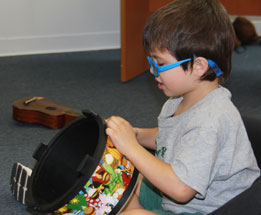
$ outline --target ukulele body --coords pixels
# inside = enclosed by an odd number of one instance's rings
[[[18,100],[13,103],[13,119],[21,122],[32,123],[40,124],[53,129],[62,128],[72,120],[82,114],[78,113],[74,113],[71,107],[63,105],[56,104],[50,100],[42,97],[29,97],[23,98]]]

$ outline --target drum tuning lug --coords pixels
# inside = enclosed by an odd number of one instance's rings
[[[33,155],[32,157],[38,161],[40,160],[42,156],[45,152],[47,148],[47,145],[46,145],[42,143],[40,143],[33,154]]]

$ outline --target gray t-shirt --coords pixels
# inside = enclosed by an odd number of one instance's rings
[[[249,187],[260,174],[258,166],[241,117],[238,111],[231,101],[231,95],[228,90],[221,86],[215,89],[184,113],[173,117],[178,106],[183,98],[170,99],[165,103],[158,119],[159,130],[156,139],[157,147],[156,156],[160,159],[170,164],[176,175],[186,184],[198,192],[196,195],[188,204],[178,204],[164,195],[162,205],[165,210],[169,210],[177,213],[186,212],[194,213],[199,212],[206,214],[218,208],[231,199]]]

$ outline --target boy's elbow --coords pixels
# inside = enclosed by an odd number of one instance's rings
[[[175,198],[176,201],[180,203],[186,203],[190,201],[195,195],[196,194],[192,195],[186,195],[182,194],[184,195],[180,195]]]
[[[180,203],[186,203],[190,201],[196,194],[196,191],[188,186],[186,184],[183,188],[177,189],[173,189],[176,191],[172,193],[171,193],[170,197],[176,201]]]

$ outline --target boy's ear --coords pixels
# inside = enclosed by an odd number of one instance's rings
[[[198,57],[194,60],[193,67],[193,73],[198,76],[200,77],[204,75],[204,74],[208,69],[209,65],[207,59],[202,57]]]

